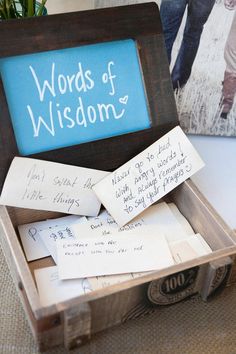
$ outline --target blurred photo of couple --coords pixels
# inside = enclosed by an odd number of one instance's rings
[[[236,0],[155,0],[159,6],[171,76],[181,126],[186,132],[191,134],[236,136],[236,10]],[[95,7],[107,7],[147,2],[151,0],[95,0]]]
[[[236,91],[236,0],[224,0],[220,1],[210,0],[162,0],[159,4],[168,59],[171,66],[171,77],[179,111],[181,123],[187,132],[192,133],[222,135],[236,135],[236,112],[234,108]],[[175,41],[179,42],[177,48],[173,49]],[[231,11],[230,16],[223,11]],[[222,33],[218,30],[217,27],[222,28]],[[219,72],[219,62],[222,66]],[[219,20],[215,20],[218,13]],[[218,62],[215,68],[214,62]],[[227,27],[225,17],[227,17]],[[208,35],[203,31],[208,31]]]

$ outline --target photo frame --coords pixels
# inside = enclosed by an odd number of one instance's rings
[[[137,154],[164,134],[178,124],[178,120],[173,92],[170,80],[168,63],[166,55],[158,8],[155,3],[151,3],[147,6],[142,4],[57,15],[22,20],[2,21],[0,25],[1,30],[0,47],[0,60],[5,58],[77,47],[94,44],[131,39],[135,41],[140,65],[150,122],[150,128],[116,136],[28,155],[28,157],[105,170],[112,170]],[[21,155],[18,149],[4,89],[3,83],[0,81],[0,106],[1,110],[0,131],[0,181],[3,182],[13,157]]]

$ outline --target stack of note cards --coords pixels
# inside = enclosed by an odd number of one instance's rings
[[[27,260],[30,261],[49,256],[53,258],[55,266],[35,270],[35,278],[42,306],[47,306],[108,286],[124,282],[143,275],[147,272],[158,270],[208,254],[212,250],[200,234],[195,234],[191,226],[173,203],[166,203],[161,201],[147,209],[140,215],[121,228],[105,209],[96,217],[78,217],[73,215],[52,220],[48,220],[19,226],[19,231]]]
[[[181,129],[177,127],[112,173],[26,158],[15,158],[9,170],[1,196],[1,201],[8,205],[69,213],[73,215],[53,220],[48,220],[19,226],[19,233],[28,262],[51,256],[55,264],[53,267],[35,270],[35,277],[42,304],[45,306],[104,287],[141,276],[146,272],[152,272],[208,254],[212,250],[200,234],[195,234],[191,226],[173,203],[166,204],[160,199],[205,165]],[[45,288],[50,292],[50,296],[45,296]],[[101,204],[106,208],[99,213]],[[19,170],[22,178],[18,181]]]

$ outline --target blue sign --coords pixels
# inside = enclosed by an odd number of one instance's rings
[[[8,104],[18,148],[21,155],[26,155],[74,145],[145,129],[150,127],[150,122],[145,93],[136,45],[132,39],[89,45],[73,48],[5,58],[0,60],[0,71]]]

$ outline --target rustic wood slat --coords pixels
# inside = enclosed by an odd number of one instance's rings
[[[27,263],[17,237],[10,218],[5,207],[0,205],[0,221],[1,241],[4,253],[10,270],[13,278],[16,284],[20,294],[25,293],[30,308],[33,313],[41,308],[38,294]]]
[[[198,189],[194,183],[189,179],[182,184],[179,188],[170,193],[171,197],[181,212],[190,222],[194,230],[202,234],[213,250],[232,245],[236,240],[234,232],[228,226],[224,221],[217,213],[204,196]]]
[[[81,345],[87,341],[91,338],[91,321],[92,323],[91,314],[91,310],[89,304],[85,302],[78,306],[71,307],[64,311],[64,344],[66,349],[71,349]]]

